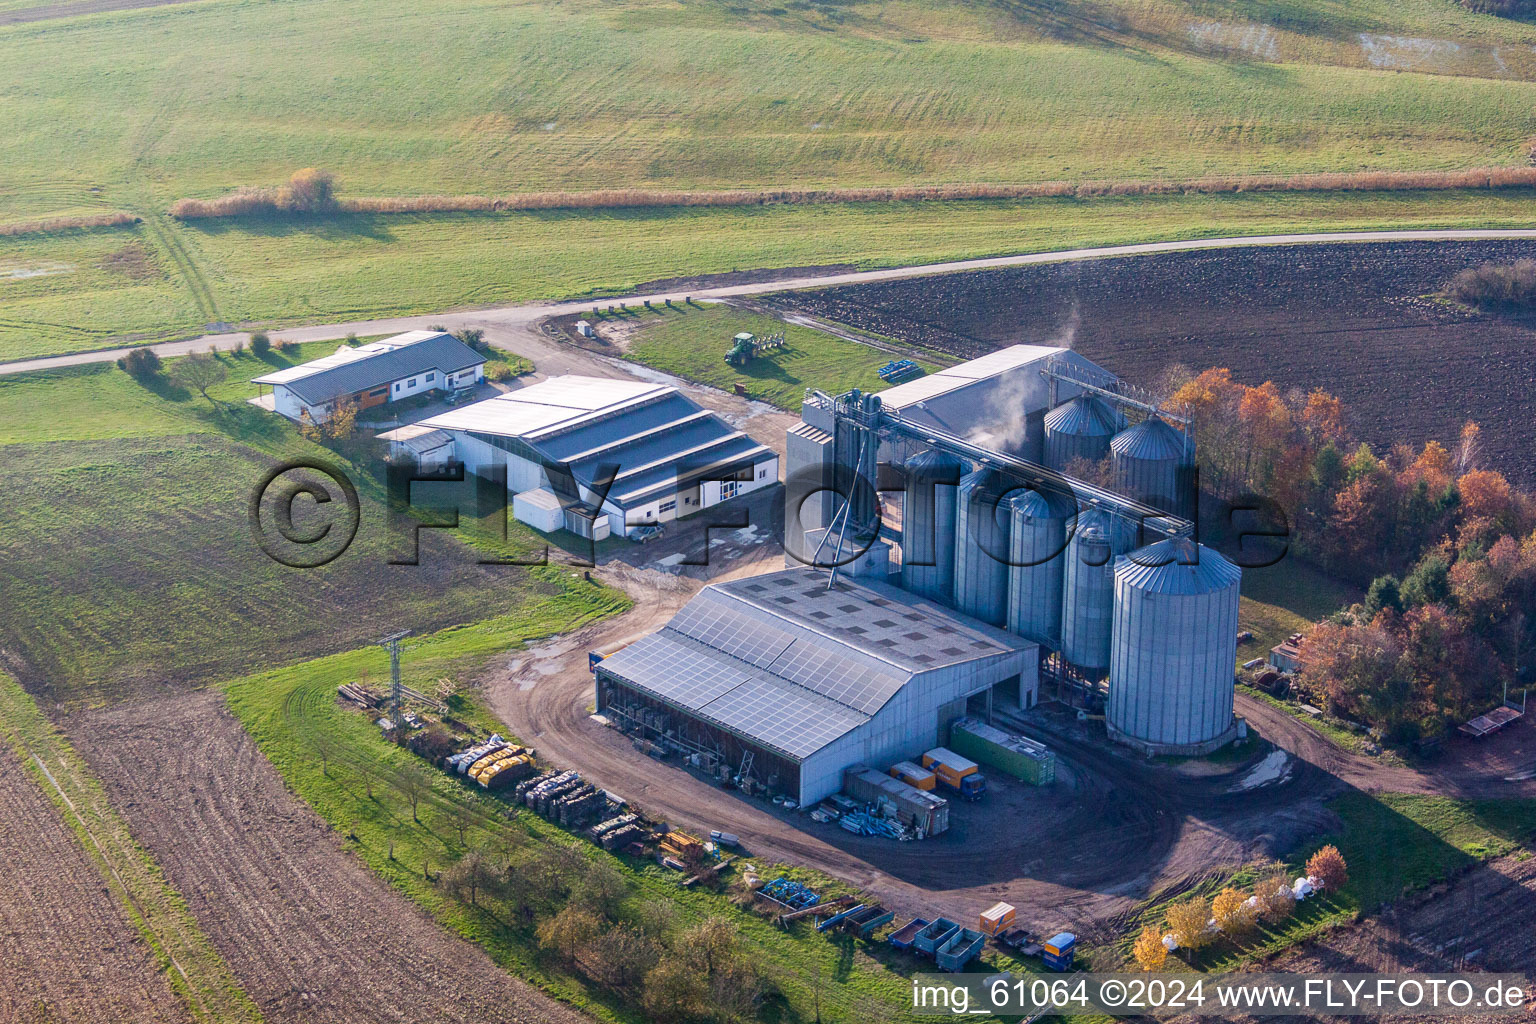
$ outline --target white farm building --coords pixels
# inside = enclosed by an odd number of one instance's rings
[[[504,467],[516,518],[546,532],[560,526],[598,540],[611,534],[626,535],[637,526],[664,523],[779,481],[777,454],[690,400],[675,387],[627,379],[558,376],[487,400],[446,411],[413,425],[411,437],[398,430],[380,436],[394,445],[396,455],[415,454],[428,437],[441,459],[441,436],[452,438],[452,456],[470,473],[488,477],[493,467]]]
[[[914,757],[944,741],[943,727],[965,711],[967,699],[1003,684],[1023,708],[1034,705],[1038,693],[1039,645],[877,581],[840,577],[829,589],[826,571],[800,568],[707,586],[662,629],[625,647],[595,665],[598,712],[616,721],[720,757],[734,768],[749,756],[755,778],[806,805],[840,790],[845,767],[855,764],[881,765]]]
[[[342,345],[332,355],[253,378],[254,383],[272,386],[272,410],[294,421],[324,422],[332,415],[339,401],[351,401],[360,410],[433,391],[449,391],[476,386],[483,378],[484,357],[448,333],[436,331],[414,331],[358,346]]]

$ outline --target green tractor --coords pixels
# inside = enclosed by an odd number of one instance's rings
[[[735,335],[733,347],[726,354],[724,358],[726,363],[732,366],[741,367],[746,365],[754,359],[756,354],[756,340],[755,335],[749,332],[742,332]]]

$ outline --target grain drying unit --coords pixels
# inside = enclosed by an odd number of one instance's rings
[[[1165,573],[1124,560],[1131,551],[1156,549],[1159,543],[1193,545],[1193,424],[1185,410],[1166,406],[1067,349],[1018,345],[886,390],[877,395],[807,393],[800,423],[791,432],[786,508],[826,481],[877,480],[879,466],[905,473],[899,496],[902,516],[886,522],[871,488],[846,487],[823,503],[819,530],[786,516],[787,561],[833,566],[830,575],[898,581],[911,601],[926,599],[951,607],[966,621],[982,622],[1034,642],[1059,692],[1096,706],[1108,693],[1110,736],[1145,749],[1211,748],[1233,735],[1232,695],[1238,567],[1195,545],[1207,569],[1180,584],[1198,593],[1174,593]],[[1109,458],[1109,487],[1064,473]],[[840,558],[814,560],[794,557],[819,545]]]
[[[1152,752],[1195,754],[1209,752],[1231,739],[1236,727],[1233,718],[1234,666],[1241,571],[1220,554],[1187,538],[1174,538],[1152,544],[1118,560],[1114,572],[1114,616],[1107,723],[1111,737]]]

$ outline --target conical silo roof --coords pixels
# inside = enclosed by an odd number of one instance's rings
[[[1092,437],[1110,437],[1123,427],[1123,421],[1118,412],[1102,400],[1092,395],[1080,395],[1050,411],[1044,418],[1045,428],[1057,434]]]
[[[1185,436],[1161,418],[1155,415],[1116,435],[1111,442],[1112,451],[1120,456],[1146,461],[1182,461],[1185,457]]]
[[[1194,595],[1216,592],[1238,585],[1241,579],[1241,569],[1219,553],[1188,538],[1170,538],[1136,550],[1118,560],[1115,569],[1116,580],[1144,592],[1161,594]]]
[[[1073,495],[1060,491],[1049,489],[1021,488],[1009,494],[1009,506],[1014,513],[1034,520],[1051,520],[1071,518],[1077,511],[1077,502]]]

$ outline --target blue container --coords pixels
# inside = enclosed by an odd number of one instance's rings
[[[1047,953],[1042,953],[1042,960],[1045,966],[1054,971],[1063,972],[1071,969],[1073,961],[1073,954],[1069,952],[1061,955],[1055,955]]]

